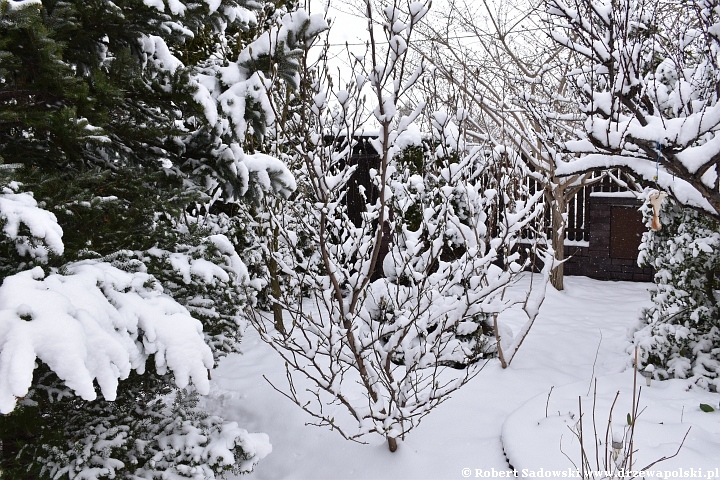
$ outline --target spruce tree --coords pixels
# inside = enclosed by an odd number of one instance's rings
[[[297,47],[326,26],[302,11],[286,13],[285,5],[246,1],[56,0],[0,1],[0,6],[0,222],[3,234],[0,238],[0,405],[1,475],[11,478],[164,478],[169,475],[199,479],[249,471],[269,450],[266,436],[244,432],[236,423],[203,413],[200,393],[207,393],[209,369],[224,355],[236,350],[243,324],[242,309],[255,298],[245,267],[235,248],[247,241],[245,221],[232,216],[233,205],[249,196],[291,192],[295,182],[282,162],[255,150],[273,116],[265,97],[279,83],[295,81]]]

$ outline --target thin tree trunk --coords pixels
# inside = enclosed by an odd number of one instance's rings
[[[278,275],[278,265],[276,260],[272,254],[278,251],[279,243],[278,239],[279,235],[279,227],[275,226],[273,233],[272,246],[273,251],[272,252],[268,259],[268,267],[270,278],[272,298],[279,298],[282,292]],[[281,304],[273,300],[272,305],[273,316],[275,329],[282,334],[286,333],[283,321],[283,309]]]
[[[564,265],[563,260],[565,259],[564,252],[565,230],[566,224],[564,214],[566,213],[567,205],[563,193],[557,186],[553,196],[551,225],[552,229],[551,234],[551,244],[558,264],[553,269],[550,274],[550,281],[553,287],[560,291],[564,289]]]
[[[282,334],[286,333],[283,321],[283,309],[281,305],[273,300],[272,306],[274,323],[275,328],[278,332]],[[280,295],[280,286],[276,276],[273,276],[271,283],[272,283],[271,287],[273,296]]]
[[[505,358],[504,352],[501,343],[501,339],[499,331],[498,322],[498,314],[493,314],[493,325],[495,336],[498,355],[502,368],[504,369],[508,367],[508,364]]]

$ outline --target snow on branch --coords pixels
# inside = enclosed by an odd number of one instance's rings
[[[60,255],[64,252],[64,245],[62,241],[63,233],[54,214],[37,206],[37,202],[30,193],[14,193],[6,187],[0,197],[0,222],[3,226],[3,233],[13,242],[18,253],[22,256],[27,255],[43,263],[47,261],[49,253]],[[23,226],[29,230],[30,236],[22,234]]]
[[[243,196],[250,190],[273,191],[285,196],[294,190],[294,179],[283,163],[266,155],[246,153],[240,145],[249,138],[262,138],[267,128],[276,122],[276,113],[273,109],[270,92],[283,88],[296,89],[300,82],[298,70],[301,56],[319,34],[329,27],[321,15],[310,15],[303,8],[281,17],[276,24],[244,48],[237,57],[211,62],[195,71],[191,81],[196,88],[193,97],[204,113],[203,123],[207,122],[217,135],[225,140],[216,144],[212,152],[219,164],[215,166],[202,165],[198,170],[207,171],[212,182],[221,184],[228,198]],[[255,110],[254,114],[248,117],[248,110]]]
[[[570,2],[565,0],[547,0],[547,21],[554,41],[572,55],[571,71],[567,76],[585,119],[584,128],[576,132],[579,138],[565,143],[565,151],[590,158],[560,166],[557,172],[563,175],[585,173],[591,169],[620,167],[629,170],[667,190],[679,201],[715,218],[720,218],[720,113],[718,81],[720,70],[717,60],[720,49],[720,39],[716,33],[720,24],[720,1],[704,0],[696,2],[675,2],[640,0],[582,0]]]
[[[104,262],[82,261],[67,266],[63,274],[55,273],[48,275],[39,267],[6,278],[0,289],[0,412],[8,413],[14,409],[17,399],[28,394],[37,360],[44,362],[72,389],[85,400],[93,400],[97,397],[95,381],[106,400],[114,400],[119,380],[127,378],[131,370],[144,371],[147,359],[152,356],[159,374],[172,371],[177,387],[184,388],[192,381],[201,394],[209,392],[208,369],[213,366],[212,352],[204,341],[201,323],[190,316],[187,309],[165,294],[152,276],[141,272],[126,272]]]

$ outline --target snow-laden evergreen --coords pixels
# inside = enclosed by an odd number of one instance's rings
[[[179,388],[185,388],[191,381],[201,393],[208,393],[208,369],[213,366],[212,354],[202,335],[202,324],[191,317],[187,309],[162,292],[152,277],[143,272],[128,272],[120,270],[107,263],[89,260],[64,265],[63,274],[46,275],[41,266],[6,277],[0,290],[0,299],[3,330],[0,360],[1,384],[0,410],[6,414],[14,410],[16,398],[25,398],[31,386],[36,359],[47,365],[76,394],[86,400],[97,399],[94,381],[105,399],[115,401],[119,379],[126,379],[132,369],[143,374],[148,357],[152,357],[155,369],[161,375],[171,370]]]
[[[47,264],[49,254],[61,255],[64,251],[64,245],[62,241],[62,229],[57,223],[56,217],[52,213],[38,207],[37,203],[31,193],[15,193],[12,187],[18,188],[17,184],[5,188],[0,197],[0,221],[2,225],[5,239],[13,243],[17,254],[21,257],[28,257],[34,261]],[[28,230],[25,234],[21,233],[22,225]]]
[[[0,336],[0,430],[2,475],[17,478],[207,478],[248,471],[272,449],[265,434],[250,434],[235,423],[204,413],[201,394],[208,394],[211,371],[221,357],[237,350],[244,326],[243,309],[254,302],[260,283],[251,281],[238,251],[253,239],[248,220],[232,216],[243,197],[288,196],[296,184],[285,163],[260,151],[266,126],[275,120],[268,98],[274,88],[285,85],[288,89],[298,87],[298,49],[326,27],[324,21],[301,10],[290,12],[271,3],[228,0],[97,2],[62,0],[55,2],[0,2],[0,157],[1,167]]]
[[[653,306],[644,311],[637,332],[633,334],[634,342],[640,349],[643,365],[653,365],[655,378],[689,378],[707,388],[710,384],[717,388],[720,369],[720,353],[717,348],[720,341],[720,311],[718,307],[718,284],[717,273],[720,263],[717,252],[720,247],[720,230],[717,223],[697,212],[681,206],[675,201],[665,200],[660,215],[662,229],[658,231],[648,231],[643,236],[639,260],[641,264],[653,267],[655,271],[655,284],[652,292]],[[648,221],[652,213],[646,206],[645,214]]]

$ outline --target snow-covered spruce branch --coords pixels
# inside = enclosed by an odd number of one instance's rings
[[[89,261],[65,266],[69,275],[45,274],[40,267],[6,278],[0,292],[3,322],[2,351],[0,355],[0,371],[2,375],[0,406],[2,412],[7,413],[14,409],[16,398],[25,396],[30,388],[36,358],[47,364],[69,387],[86,400],[94,400],[96,396],[94,381],[99,385],[104,397],[109,400],[114,400],[119,380],[126,378],[132,369],[142,371],[151,355],[159,372],[172,371],[179,387],[186,387],[191,379],[201,393],[209,391],[208,371],[213,365],[212,353],[204,341],[201,324],[190,316],[186,309],[153,285],[153,278],[146,274],[124,272],[108,264]]]
[[[16,254],[21,257],[26,257],[27,262],[47,263],[49,255],[61,255],[64,251],[65,247],[62,241],[62,229],[57,223],[56,217],[49,211],[39,208],[36,201],[31,193],[17,193],[13,188],[5,187],[0,195],[0,225],[2,225],[3,239],[13,243]],[[23,232],[24,227],[27,233]]]
[[[186,388],[191,381],[201,394],[209,391],[208,373],[217,359],[236,347],[237,313],[218,304],[218,310],[210,298],[199,301],[200,290],[209,298],[208,288],[215,289],[216,295],[237,298],[241,284],[247,281],[247,270],[227,237],[217,234],[208,237],[195,246],[175,245],[176,252],[168,252],[155,247],[146,252],[120,252],[107,258],[81,261],[65,264],[60,271],[46,270],[39,266],[5,277],[0,288],[0,322],[3,326],[0,336],[0,411],[7,414],[15,408],[17,399],[25,397],[30,390],[37,361],[43,362],[70,389],[85,400],[97,399],[96,382],[104,399],[112,401],[116,398],[119,381],[126,379],[132,371],[143,373],[148,360],[154,360],[154,370],[161,375],[171,371],[179,388]],[[38,208],[30,194],[5,192],[0,198],[0,216],[5,226],[3,233],[29,261],[46,263],[48,252],[63,253],[62,231],[51,212]],[[181,286],[172,288],[173,297],[167,294],[155,275],[148,274],[148,267],[172,285],[180,280]],[[29,236],[17,235],[24,227],[30,232]],[[198,318],[208,321],[206,332]]]
[[[6,276],[0,289],[0,373],[0,408],[6,419],[43,412],[46,430],[57,429],[75,441],[37,444],[29,434],[17,453],[11,436],[5,437],[7,456],[22,464],[31,456],[38,464],[38,475],[98,478],[132,471],[137,478],[153,478],[160,474],[202,472],[205,478],[214,478],[217,472],[248,472],[270,449],[266,434],[250,434],[233,423],[204,413],[198,405],[198,393],[209,393],[209,371],[217,359],[236,349],[239,338],[241,301],[245,299],[241,285],[247,281],[247,271],[227,236],[218,233],[202,239],[186,234],[175,237],[172,252],[155,247],[146,252],[122,251],[104,258],[66,263],[59,269],[31,265],[48,263],[49,252],[56,255],[66,250],[54,213],[39,208],[30,194],[7,189],[0,199],[0,216],[5,224],[3,242],[14,246],[29,268]],[[175,402],[168,394],[175,391]]]
[[[55,273],[48,274],[39,266],[5,277],[0,288],[0,322],[3,326],[0,338],[0,412],[9,414],[15,407],[17,398],[25,397],[30,388],[37,359],[47,364],[68,387],[88,401],[96,398],[95,381],[106,399],[114,400],[119,380],[126,378],[132,369],[142,371],[148,358],[154,356],[156,368],[162,372],[172,370],[179,388],[186,387],[191,378],[202,393],[209,389],[207,370],[214,365],[211,350],[205,343],[200,322],[192,318],[186,309],[164,293],[152,276],[142,272],[126,272],[102,261],[85,261],[64,265],[63,274]],[[52,213],[39,207],[29,193],[15,193],[8,187],[0,197],[0,218],[3,224],[3,240],[13,242],[19,255],[29,262],[47,263],[48,253],[63,254],[62,230]],[[20,234],[24,228],[30,235]]]

